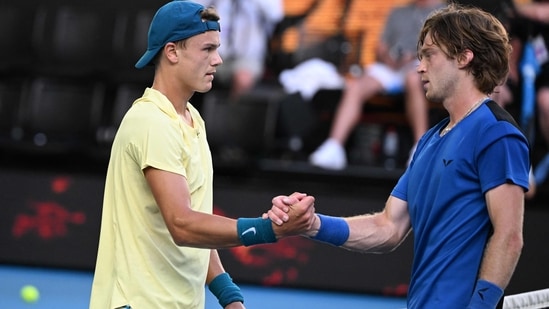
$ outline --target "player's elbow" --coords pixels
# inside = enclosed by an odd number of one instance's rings
[[[512,256],[518,258],[521,254],[524,244],[522,233],[519,229],[510,229],[505,231],[499,230],[499,232],[494,232],[494,233],[490,242],[504,250],[508,256]]]
[[[191,244],[189,241],[189,237],[186,235],[185,235],[184,231],[178,230],[180,231],[175,232],[171,232],[171,236],[174,243],[178,246],[190,246]]]
[[[186,247],[191,246],[191,245],[185,237],[181,237],[180,235],[172,235],[172,239],[176,245],[182,247]]]
[[[189,223],[185,220],[179,219],[175,219],[172,224],[169,225],[168,229],[172,238],[173,242],[178,246],[187,247],[194,247],[197,245],[196,241],[192,241],[195,239],[194,235],[191,230]]]
[[[392,225],[392,232],[391,237],[389,240],[387,244],[387,248],[388,252],[391,252],[397,249],[404,241],[410,233],[411,229],[407,228],[407,225]]]
[[[395,232],[388,237],[377,246],[371,250],[369,250],[369,252],[381,254],[390,253],[396,250],[404,241],[407,237],[408,233],[405,233]]]
[[[520,255],[522,251],[524,244],[522,233],[517,232],[510,235],[507,239],[507,245],[509,249],[510,252],[514,252],[516,255]]]
[[[208,248],[210,247],[205,244],[197,237],[191,233],[185,232],[178,232],[180,233],[172,234],[172,239],[175,244],[180,247],[185,247],[204,248]]]
[[[405,239],[407,234],[403,235],[398,234],[400,235],[395,235],[386,245],[386,253],[389,253],[395,251],[402,243]]]

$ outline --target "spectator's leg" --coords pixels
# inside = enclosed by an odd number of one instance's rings
[[[249,58],[228,59],[223,64],[223,65],[217,68],[218,73],[224,73],[224,76],[221,76],[230,88],[230,99],[237,102],[239,98],[248,93],[260,82],[264,71],[264,64],[262,59],[247,57]]]
[[[231,90],[231,99],[237,99],[244,94],[250,91],[254,86],[256,82],[256,78],[253,72],[242,69],[234,71],[233,78]]]
[[[544,139],[547,145],[549,146],[549,87],[545,87],[539,89],[537,97],[538,103],[538,116],[540,129]]]
[[[412,129],[414,139],[414,143],[417,143],[421,137],[428,129],[428,102],[427,102],[420,75],[414,71],[407,72],[405,79],[405,96],[406,112],[408,120]]]
[[[329,137],[309,158],[310,163],[321,168],[336,170],[340,170],[346,167],[347,163],[345,148],[345,144],[350,134],[358,123],[361,117],[363,104],[373,96],[383,90],[382,85],[377,80],[366,74],[359,79],[354,79],[348,80],[341,99],[338,105],[333,123],[331,129]]]
[[[428,116],[428,102],[427,102],[420,75],[414,70],[410,70],[405,77],[405,104],[407,117],[413,133],[414,143],[410,151],[407,163],[408,165],[410,163],[416,149],[417,143],[423,134],[427,131],[429,123]]]
[[[346,144],[347,139],[354,128],[358,123],[361,117],[363,105],[367,100],[383,90],[382,85],[375,79],[368,75],[364,75],[359,80],[353,79],[348,81],[342,98],[338,105],[334,121],[331,128],[330,134],[330,138],[338,142],[342,145]]]

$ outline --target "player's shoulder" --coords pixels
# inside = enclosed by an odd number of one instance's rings
[[[523,131],[514,118],[510,113],[493,101],[491,100],[485,103],[485,107],[484,111],[481,115],[482,118],[476,122],[476,126],[473,129],[480,138],[487,143],[490,143],[501,138],[513,136],[527,143],[525,135]]]
[[[512,115],[493,100],[488,100],[486,103],[486,107],[487,106],[489,111],[494,118],[495,121],[498,122],[502,121],[510,124],[520,130],[520,127]]]

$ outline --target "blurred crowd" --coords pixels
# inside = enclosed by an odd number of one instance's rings
[[[406,128],[402,137],[408,138],[408,144],[400,141],[398,151],[403,152],[401,165],[405,168],[413,154],[417,141],[435,121],[430,110],[438,108],[425,100],[421,83],[417,73],[416,38],[423,21],[433,11],[448,4],[440,0],[386,1],[382,4],[360,5],[360,1],[338,0],[313,0],[296,3],[291,1],[272,2],[271,15],[267,16],[263,7],[257,7],[255,25],[247,28],[262,29],[262,38],[249,40],[255,44],[260,40],[267,43],[267,49],[256,49],[263,52],[260,60],[249,61],[255,63],[264,62],[265,68],[252,74],[254,83],[274,83],[281,86],[287,96],[282,99],[279,123],[284,127],[278,133],[288,138],[286,146],[292,150],[304,152],[307,161],[313,166],[329,170],[344,170],[350,166],[350,139],[363,124],[369,103],[383,96],[397,99],[401,105],[397,110],[405,116]],[[514,48],[509,77],[506,84],[497,87],[491,95],[495,101],[509,110],[529,137],[533,150],[531,194],[535,193],[535,188],[546,181],[549,165],[549,86],[547,54],[549,15],[549,1],[502,1],[464,0],[453,2],[480,7],[496,16],[507,26]],[[324,131],[325,136],[319,139],[306,134],[311,132],[303,129],[297,134],[292,130],[301,121],[310,125],[319,117],[316,95],[327,89],[340,90],[340,95],[335,97],[335,105],[329,114],[328,129]],[[390,144],[389,138],[393,138],[389,131],[394,131],[396,122],[381,115],[375,119],[381,126],[377,144],[378,152],[383,152],[383,144]],[[253,89],[249,81],[248,87],[239,87],[240,91],[230,90],[231,99]],[[226,57],[233,63],[236,55],[225,49]],[[230,48],[234,47],[232,39],[226,39]],[[255,1],[246,4],[250,10]],[[224,37],[231,37],[231,32],[227,31]],[[242,43],[240,47],[249,46]]]
[[[431,12],[448,4],[443,0],[393,0],[365,2],[354,0],[272,0],[199,0],[204,6],[216,6],[221,18],[221,46],[219,50],[224,62],[216,73],[213,91],[203,95],[204,103],[208,96],[215,96],[228,112],[232,109],[243,118],[246,98],[273,103],[277,107],[262,110],[266,119],[275,118],[275,128],[263,134],[270,145],[258,153],[305,161],[313,168],[340,171],[351,168],[357,163],[378,164],[388,156],[396,156],[396,162],[386,166],[405,168],[413,155],[416,143],[426,130],[445,115],[443,109],[426,101],[416,67],[416,38],[422,23]],[[106,42],[106,36],[88,35],[84,41],[67,29],[78,31],[95,26],[91,9],[74,10],[60,7],[55,14],[50,8],[17,9],[6,4],[1,22],[5,29],[17,29],[19,34],[9,31],[2,34],[2,42],[14,42],[26,35],[33,41],[2,52],[10,52],[0,64],[0,139],[3,148],[28,140],[34,146],[52,144],[55,135],[72,142],[85,134],[93,136],[106,153],[117,125],[128,106],[140,95],[143,81],[149,80],[152,72],[136,72],[131,65],[143,47],[142,35],[152,16],[150,10],[136,8],[113,19],[106,12],[96,28],[99,33],[103,28],[114,29],[112,42]],[[532,147],[532,188],[546,183],[549,167],[549,66],[547,46],[549,41],[549,0],[511,0],[499,1],[477,0],[447,0],[480,7],[492,13],[506,25],[514,46],[513,61],[507,82],[494,90],[492,98],[511,112],[528,136]],[[246,135],[266,128],[249,129],[251,122],[237,118],[243,128],[238,134]],[[78,136],[60,136],[64,125],[75,129],[72,133],[83,133]],[[64,109],[73,116],[70,122],[51,110]],[[107,45],[114,42],[114,57],[107,59]],[[91,105],[86,112],[69,100]],[[87,76],[86,85],[73,86],[82,76]],[[9,26],[24,20],[35,20],[34,24]],[[97,76],[114,85],[113,90],[104,86]],[[99,101],[109,101],[97,116]],[[39,57],[22,57],[34,49]],[[90,125],[101,128],[92,133],[85,131]],[[61,92],[68,103],[61,104],[57,94]],[[202,95],[197,95],[193,100],[199,108]],[[54,14],[59,24],[52,26],[50,19]],[[33,76],[31,82],[19,82],[27,77]],[[42,29],[53,29],[47,33],[36,33]],[[65,80],[52,82],[51,76]],[[43,120],[44,115],[51,115],[51,120]],[[76,117],[90,117],[84,121]],[[214,140],[216,132],[209,133]]]

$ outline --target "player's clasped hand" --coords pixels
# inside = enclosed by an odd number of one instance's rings
[[[313,196],[309,196],[304,193],[295,192],[289,196],[278,196],[272,199],[273,204],[271,208],[267,213],[263,214],[263,218],[269,218],[275,224],[274,229],[276,236],[285,236],[302,234],[310,230],[316,220],[314,204],[315,200]]]
[[[272,222],[278,225],[281,225],[289,220],[289,216],[288,213],[292,205],[297,203],[308,194],[303,193],[295,192],[292,195],[288,196],[283,195],[277,196],[272,199],[272,208],[268,212],[263,214],[262,217],[264,219],[271,219]]]

